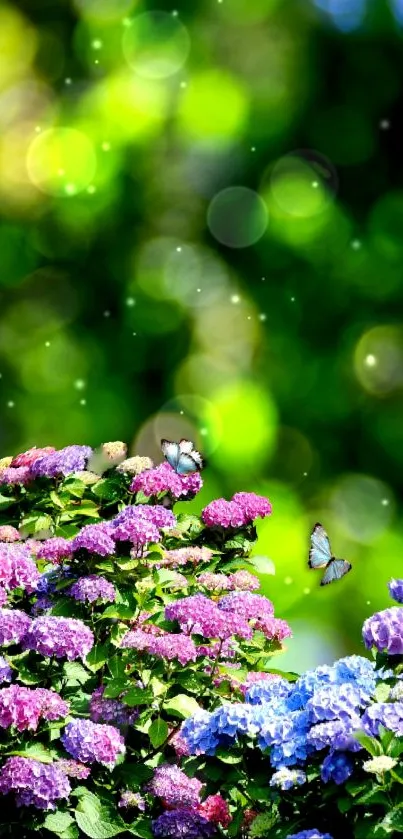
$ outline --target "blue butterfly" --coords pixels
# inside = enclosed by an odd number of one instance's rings
[[[182,439],[177,443],[162,439],[161,444],[162,451],[169,465],[180,475],[185,475],[201,470],[204,466],[204,461],[200,454],[194,447],[193,442]]]
[[[352,569],[351,564],[344,560],[335,558],[332,554],[329,539],[325,530],[321,524],[316,523],[311,534],[311,544],[308,565],[313,569],[326,568],[320,584],[322,586],[340,579]]]

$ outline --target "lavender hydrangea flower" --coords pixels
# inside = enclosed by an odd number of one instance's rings
[[[391,703],[375,703],[371,705],[365,710],[361,720],[362,727],[368,733],[373,736],[378,736],[380,726],[392,731],[399,737],[403,736],[403,701],[398,701]]]
[[[332,751],[323,761],[321,772],[321,778],[325,783],[332,781],[337,785],[343,784],[350,777],[353,772],[354,765],[351,756],[341,751]]]
[[[262,595],[255,594],[248,591],[234,591],[223,597],[219,601],[218,605],[221,610],[232,612],[236,612],[242,616],[245,620],[266,618],[267,616],[272,617],[274,613],[273,605],[269,599]]]
[[[147,791],[163,800],[166,805],[177,807],[196,807],[200,801],[200,793],[203,786],[201,782],[196,778],[190,778],[177,765],[164,764],[156,768],[152,779],[146,786]]]
[[[228,591],[232,588],[230,580],[228,576],[222,573],[218,573],[204,572],[197,579],[199,584],[209,591]]]
[[[340,685],[336,684],[324,685],[315,692],[312,698],[308,700],[306,707],[311,723],[315,723],[335,719],[341,719],[350,718],[356,716],[360,709],[365,707],[371,699],[366,691],[359,687],[350,683],[344,683]]]
[[[315,829],[305,830],[295,834],[291,834],[286,837],[286,839],[334,839],[331,835],[327,833],[323,834],[319,832],[319,831]]]
[[[135,649],[143,651],[160,658],[165,658],[169,660],[177,659],[183,665],[196,660],[197,654],[196,647],[192,639],[185,635],[180,634],[166,633],[156,635],[144,632],[141,628],[133,631],[129,631],[123,638],[121,644],[122,647]]]
[[[33,806],[38,809],[49,810],[54,810],[56,803],[61,799],[67,799],[71,791],[70,783],[65,773],[58,768],[57,763],[51,764],[45,764],[29,758],[14,756],[6,760],[0,771],[0,793],[7,794],[11,792],[15,793],[17,806]]]
[[[385,652],[391,655],[401,655],[403,652],[403,608],[395,606],[374,614],[365,621],[363,627],[363,638],[365,646],[370,649],[375,646],[379,652]]]
[[[16,544],[0,543],[0,583],[5,589],[10,590],[17,588],[22,588],[31,593],[36,590],[38,581],[40,576],[35,563],[32,559],[29,547],[25,544]]]
[[[35,459],[31,467],[31,474],[35,477],[55,477],[59,475],[66,476],[74,472],[85,469],[87,461],[92,454],[92,450],[89,446],[71,445],[53,453],[49,453]]]
[[[130,505],[126,507],[116,515],[112,522],[113,526],[127,523],[134,520],[145,519],[157,527],[169,529],[176,525],[176,519],[172,511],[160,505],[155,505],[140,504],[136,505]]]
[[[59,759],[55,765],[66,775],[80,780],[84,780],[88,778],[91,773],[91,769],[78,761],[66,759]]]
[[[252,637],[252,631],[243,617],[230,611],[225,612],[213,601],[201,594],[196,594],[171,603],[165,610],[167,620],[177,621],[184,632],[202,635],[207,638],[218,638],[225,640],[234,634],[244,638]]]
[[[362,728],[360,717],[358,715],[349,719],[339,720],[334,720],[312,726],[307,735],[307,742],[309,747],[318,750],[329,747],[334,750],[358,752],[362,747],[354,736],[355,732]]]
[[[132,543],[138,550],[148,543],[156,543],[160,541],[161,535],[157,527],[145,517],[139,515],[137,518],[133,517],[114,526],[113,534],[116,541],[127,541]]]
[[[7,591],[2,587],[4,586],[0,586],[0,607],[2,607],[6,605],[8,598]]]
[[[13,677],[13,671],[6,659],[2,656],[0,656],[0,683],[7,682],[11,682]]]
[[[85,658],[92,648],[94,643],[94,636],[90,629],[80,620],[46,615],[35,618],[30,625],[25,634],[23,645],[25,649],[35,650],[45,656],[60,658],[65,658],[72,660],[79,658]]]
[[[113,585],[104,577],[95,575],[79,578],[68,591],[68,594],[78,601],[83,602],[93,603],[99,600],[106,602],[114,602],[116,598],[116,591]]]
[[[113,528],[110,522],[103,522],[84,526],[72,541],[72,549],[74,552],[80,549],[84,549],[91,553],[103,556],[112,555],[115,551],[115,543],[112,537]]]
[[[72,540],[69,540],[62,537],[53,537],[44,541],[39,548],[37,552],[37,559],[44,559],[55,564],[59,564],[63,560],[70,557],[72,553]]]
[[[22,466],[20,467],[10,467],[0,470],[0,484],[6,484],[10,485],[19,484],[24,485],[28,483],[32,479],[30,467]]]
[[[133,792],[129,790],[126,790],[121,793],[121,796],[118,802],[118,807],[126,809],[133,808],[137,808],[139,811],[144,812],[146,808],[146,804],[144,798],[138,793]]]
[[[90,701],[90,716],[92,721],[96,723],[113,723],[117,725],[129,725],[134,723],[139,715],[139,711],[125,705],[118,699],[103,698],[105,687],[102,685],[93,692]]]
[[[270,782],[270,786],[274,787],[278,787],[283,791],[291,789],[292,787],[301,785],[306,782],[306,776],[304,772],[300,770],[291,770],[286,767],[280,767],[272,776]]]
[[[70,706],[55,692],[40,688],[33,689],[17,685],[12,685],[7,688],[0,689],[0,728],[8,728],[14,725],[20,732],[27,729],[36,731],[41,718],[48,720],[55,720],[67,716]]]
[[[215,829],[213,825],[197,812],[184,808],[177,809],[165,812],[152,822],[152,832],[155,837],[163,837],[163,839],[178,839],[179,836],[182,839],[208,839],[215,835]]]
[[[389,593],[393,600],[394,600],[398,603],[403,603],[403,579],[396,579],[392,578],[388,584]]]
[[[13,610],[0,608],[0,644],[2,646],[13,643],[19,643],[26,634],[30,627],[31,623],[31,619],[23,612],[19,610]]]
[[[136,493],[140,491],[147,497],[155,497],[163,493],[169,492],[173,498],[178,499],[182,497],[192,497],[199,492],[203,484],[203,482],[199,472],[195,472],[186,476],[178,475],[167,462],[156,467],[142,472],[134,477],[129,490]]]
[[[97,762],[109,768],[113,768],[120,754],[125,752],[124,740],[118,729],[110,725],[93,723],[89,720],[81,719],[76,719],[68,723],[61,738],[64,748],[75,759],[85,764]]]

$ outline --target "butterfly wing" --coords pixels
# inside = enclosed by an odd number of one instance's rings
[[[203,459],[199,452],[194,448],[194,444],[190,441],[183,439],[181,439],[179,443],[180,452],[191,457],[196,464],[198,469],[202,469],[204,465]]]
[[[161,439],[161,448],[165,458],[171,467],[176,471],[177,471],[178,466],[181,454],[180,447],[178,443],[169,441],[165,439]]]
[[[352,566],[350,563],[342,559],[332,558],[327,567],[325,571],[322,579],[320,585],[323,586],[342,578],[346,574],[351,570]]]
[[[326,567],[332,559],[330,544],[329,539],[325,530],[321,524],[316,523],[311,534],[311,542],[308,565],[314,569]]]
[[[180,453],[178,463],[176,468],[176,472],[180,475],[186,476],[188,474],[195,472],[199,470],[199,466],[195,459],[194,459],[193,455],[182,453]]]

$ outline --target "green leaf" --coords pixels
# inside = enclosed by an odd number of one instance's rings
[[[216,757],[222,762],[228,764],[236,764],[242,762],[242,756],[235,754],[232,752],[227,752],[224,748],[220,747],[215,752]]]
[[[64,503],[61,499],[59,495],[53,490],[50,493],[50,498],[55,506],[59,508],[59,509],[63,509],[64,507]]]
[[[149,738],[153,747],[156,748],[164,743],[167,738],[169,731],[168,725],[162,718],[158,717],[158,718],[154,720],[148,731]]]
[[[380,743],[374,738],[366,734],[362,731],[356,731],[353,735],[358,742],[373,756],[378,756],[382,754],[382,749]]]
[[[375,693],[374,694],[377,702],[381,703],[387,701],[389,697],[391,689],[391,686],[383,682],[379,682],[375,689]]]
[[[23,746],[20,750],[9,752],[9,754],[19,756],[32,758],[42,763],[51,764],[53,760],[51,753],[44,745],[39,742],[30,742]]]
[[[200,706],[194,698],[185,694],[178,694],[178,695],[167,700],[164,704],[164,710],[172,715],[183,719],[193,715],[200,711]]]
[[[102,801],[95,795],[91,793],[81,796],[75,812],[75,818],[78,826],[85,835],[91,839],[108,839],[130,830],[115,808],[111,804]]]
[[[124,696],[122,696],[122,702],[130,707],[134,707],[140,705],[147,705],[152,702],[153,698],[153,691],[136,687],[133,687],[128,689]]]
[[[134,612],[133,608],[123,605],[111,605],[105,609],[101,616],[100,615],[101,619],[116,619],[129,620],[134,617]]]
[[[119,486],[114,480],[108,479],[102,479],[92,486],[91,491],[96,497],[100,499],[113,500],[117,500],[119,496]]]
[[[108,642],[102,645],[98,644],[99,645],[94,646],[86,658],[86,663],[89,668],[92,672],[97,672],[108,660],[110,652],[110,647]]]
[[[74,661],[70,662],[66,662],[63,667],[63,672],[67,681],[69,685],[85,684],[91,678],[91,674],[89,674],[85,668],[78,662]]]
[[[12,497],[8,497],[1,494],[0,495],[0,509],[5,509],[11,506],[15,503],[16,499]]]
[[[403,805],[399,805],[388,812],[380,824],[380,827],[389,832],[393,834],[394,832],[403,833]]]
[[[18,678],[23,684],[28,685],[38,684],[41,680],[40,676],[32,670],[32,666],[23,662],[17,664],[18,670]]]
[[[137,790],[146,782],[152,778],[154,771],[152,768],[141,763],[126,763],[118,769],[119,779],[122,779],[125,785],[132,790]]]
[[[347,797],[342,797],[337,800],[337,805],[340,812],[344,814],[345,813],[349,811],[354,804],[353,800],[351,798]]]
[[[67,478],[63,483],[62,487],[64,491],[68,492],[73,497],[81,499],[84,494],[86,486],[83,481],[79,479],[71,478]]]
[[[74,839],[79,836],[77,827],[71,815],[67,812],[58,811],[58,812],[48,814],[43,825],[44,828],[60,837],[60,839]]]

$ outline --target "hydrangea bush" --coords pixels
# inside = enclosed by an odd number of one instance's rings
[[[87,446],[35,449],[0,461],[0,836],[108,839],[117,836],[185,838],[222,837],[294,839],[377,839],[403,832],[403,768],[399,760],[403,749],[403,609],[396,605],[367,619],[363,629],[363,644],[374,656],[351,656],[299,676],[280,672],[273,659],[292,632],[286,622],[275,615],[273,603],[261,594],[250,556],[256,537],[256,520],[272,514],[268,499],[241,491],[229,499],[214,499],[198,516],[175,512],[175,502],[193,499],[203,484],[199,472],[182,478],[166,463],[155,467],[147,457],[127,458],[124,443],[108,443],[95,453]],[[390,582],[390,594],[398,604],[403,601],[403,580]]]

